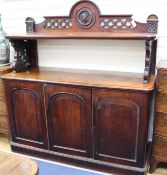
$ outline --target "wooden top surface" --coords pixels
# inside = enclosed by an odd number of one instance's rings
[[[40,69],[36,69],[29,71],[31,72],[18,73],[14,73],[12,72],[4,75],[2,78],[7,79],[20,80],[24,80],[51,83],[65,84],[92,87],[110,88],[138,90],[147,91],[151,91],[154,87],[155,82],[155,78],[153,75],[150,79],[149,83],[145,84],[143,82],[143,74],[133,73],[116,72],[104,71],[98,71],[69,69],[51,68],[38,68]]]
[[[38,173],[38,167],[37,163],[33,160],[29,159],[29,158],[17,155],[15,155],[11,153],[1,152],[0,150],[0,175],[37,175]]]
[[[106,32],[101,33],[95,32],[77,32],[69,33],[71,32],[62,33],[64,32],[56,33],[56,34],[51,32],[49,33],[39,33],[35,32],[37,33],[27,34],[15,34],[7,35],[6,38],[11,39],[27,39],[31,40],[38,39],[112,39],[129,40],[127,39],[134,40],[145,40],[150,39],[152,40],[157,38],[157,36],[156,34],[148,33],[112,33]]]
[[[12,70],[11,66],[0,66],[0,75],[11,71]]]

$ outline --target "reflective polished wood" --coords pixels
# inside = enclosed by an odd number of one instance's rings
[[[3,77],[6,92],[8,111],[12,137],[11,146],[12,150],[47,158],[55,159],[59,161],[91,168],[105,172],[122,175],[146,175],[147,167],[147,162],[149,145],[147,141],[149,118],[149,109],[155,82],[155,73],[157,33],[158,19],[156,15],[150,15],[147,19],[147,23],[141,23],[133,20],[131,15],[102,15],[94,2],[86,0],[76,2],[71,9],[69,16],[60,17],[43,17],[46,19],[42,23],[36,24],[32,17],[27,17],[25,22],[27,34],[11,35],[6,36],[10,40],[15,51],[15,57],[13,67],[14,73],[9,73]],[[37,43],[37,39],[98,39],[145,40],[145,49],[146,51],[144,73],[142,74],[119,72],[89,71],[73,70],[65,69],[39,68],[38,62]],[[122,63],[126,61],[123,56]]]
[[[81,86],[93,87],[114,88],[128,89],[145,91],[149,91],[154,89],[155,80],[155,76],[151,76],[150,79],[149,83],[145,84],[143,84],[143,74],[139,73],[118,72],[106,71],[100,71],[75,69],[49,68],[43,68],[39,67],[41,68],[36,68],[28,72],[16,73],[11,72],[3,76],[3,78],[10,80],[14,79],[19,80],[25,80],[36,82],[58,83],[63,84],[73,84]]]

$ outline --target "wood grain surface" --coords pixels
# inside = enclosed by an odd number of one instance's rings
[[[2,75],[11,71],[13,69],[9,66],[0,66],[0,133],[2,133],[7,137],[9,138],[9,133],[8,122],[7,115],[6,102],[4,88],[3,83],[1,77]]]
[[[64,84],[70,84],[82,86],[93,87],[115,88],[127,89],[138,90],[150,91],[154,89],[155,80],[155,76],[151,76],[149,83],[145,84],[143,84],[143,74],[137,73],[116,72],[108,71],[102,71],[80,70],[74,69],[46,68],[37,68],[30,71],[31,72],[14,73],[12,72],[4,75],[2,78],[7,79],[23,80],[30,81],[45,82]]]
[[[152,150],[152,155],[150,163],[150,173],[153,173],[157,167],[157,165],[161,162],[167,162],[167,61],[163,60],[161,60],[158,65],[156,84],[156,88],[157,90],[156,94],[155,111],[155,117],[154,132]]]
[[[12,154],[4,152],[0,152],[0,175],[37,175],[38,173],[38,166],[36,162],[35,161],[28,158],[17,155]]]
[[[61,33],[54,34],[50,33],[46,33],[42,34],[41,33],[25,34],[21,34],[17,35],[15,34],[7,35],[7,38],[10,39],[27,39],[31,40],[36,39],[121,39],[130,40],[128,39],[134,40],[132,39],[137,40],[135,39],[139,40],[154,39],[156,38],[156,34],[148,33],[111,33],[107,32],[105,33],[101,33],[95,32],[97,33],[87,32],[83,32],[63,33],[59,32]]]

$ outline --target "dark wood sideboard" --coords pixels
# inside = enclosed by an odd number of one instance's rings
[[[157,33],[158,18],[154,15],[150,15],[147,20],[147,23],[142,23],[132,20],[131,15],[101,15],[97,6],[92,1],[78,1],[72,8],[69,16],[63,17],[43,17],[46,19],[42,23],[36,24],[33,18],[29,17],[26,20],[26,27],[27,33],[18,35],[8,35],[7,37],[11,42],[16,52],[15,61],[13,67],[13,72],[3,76],[6,92],[8,111],[12,138],[11,143],[11,147],[13,151],[21,152],[61,161],[68,163],[91,168],[122,175],[142,175],[146,174],[147,168],[148,131],[149,115],[149,108],[155,81],[155,72]],[[145,69],[143,74],[135,73],[93,71],[49,68],[42,68],[38,66],[37,41],[41,39],[97,39],[146,40],[146,50]]]
[[[159,162],[167,162],[167,61],[165,60],[161,60],[158,65],[157,68],[157,74],[156,87],[157,91],[156,96],[155,111],[156,111],[155,115],[154,134],[152,148],[152,154],[150,167],[150,171],[152,174],[156,168]]]

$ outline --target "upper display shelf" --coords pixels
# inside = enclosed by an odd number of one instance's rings
[[[157,30],[158,26],[158,19],[156,15],[150,15],[147,19],[147,23],[141,23],[136,21],[132,19],[132,15],[101,15],[100,11],[96,5],[92,2],[87,0],[83,0],[76,3],[71,9],[69,16],[45,16],[43,22],[36,24],[34,19],[31,17],[26,17],[26,34],[20,35],[8,35],[7,38],[10,39],[52,39],[57,39],[55,38],[64,39],[106,39],[131,39],[148,40],[152,40],[156,39]]]
[[[7,35],[7,38],[10,39],[25,39],[29,40],[40,39],[111,39],[128,40],[154,40],[158,37],[157,36],[156,34],[148,33],[119,33],[101,32],[96,33],[90,32],[85,32],[61,33],[56,32],[54,33],[37,33],[19,34],[20,35],[15,34],[11,35]]]
[[[156,15],[150,15],[147,19],[147,23],[141,23],[136,21],[132,19],[132,15],[101,15],[101,14],[98,8],[93,2],[87,0],[83,0],[74,4],[74,5],[71,9],[69,16],[45,16],[43,22],[36,24],[34,19],[31,17],[26,17],[26,33],[17,35],[17,34],[6,36],[10,40],[15,51],[15,54],[13,66],[13,72],[21,72],[25,71],[38,67],[37,40],[38,39],[109,39],[132,40],[145,40],[145,48],[146,52],[145,57],[145,64],[143,80],[144,83],[148,83],[151,75],[155,75],[156,53],[157,43],[157,39],[158,19]]]

